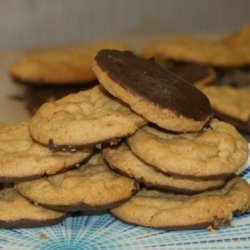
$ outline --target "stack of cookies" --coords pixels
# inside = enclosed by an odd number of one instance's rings
[[[1,152],[1,180],[6,183],[14,181],[14,189],[10,186],[4,188],[1,192],[0,206],[5,207],[5,212],[0,219],[0,226],[7,227],[34,226],[53,223],[76,211],[92,212],[109,210],[112,214],[123,221],[134,224],[159,228],[175,229],[217,227],[229,224],[233,213],[242,214],[250,208],[250,185],[236,174],[248,159],[248,144],[232,125],[213,119],[209,101],[203,93],[176,75],[164,70],[152,60],[147,60],[136,56],[132,53],[106,49],[98,52],[94,61],[93,70],[100,83],[91,89],[66,96],[56,101],[44,104],[30,120],[0,127]]]

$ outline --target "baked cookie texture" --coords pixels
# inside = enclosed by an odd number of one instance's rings
[[[198,90],[182,79],[175,75],[162,69],[158,64],[151,60],[146,60],[137,56],[130,52],[121,52],[113,50],[102,50],[97,53],[94,62],[93,69],[96,74],[99,81],[113,96],[117,97],[129,105],[132,110],[146,118],[147,120],[157,124],[158,126],[166,129],[180,132],[189,131],[200,131],[212,115],[210,104],[207,98]]]
[[[29,121],[22,121],[6,125],[0,127],[0,182],[12,182],[27,179],[33,179],[47,174],[50,175],[71,168],[91,155],[93,150],[91,147],[87,147],[77,152],[59,152],[53,153],[47,148],[39,144],[34,142],[30,136],[28,128],[29,124]]]
[[[177,61],[188,61],[195,62],[201,64],[212,65],[216,67],[231,67],[244,66],[247,62],[246,57],[241,53],[239,53],[229,45],[220,41],[215,41],[205,38],[182,36],[178,37],[172,37],[156,41],[148,45],[143,49],[141,53],[143,57],[148,58],[154,57],[158,62],[162,62],[163,60],[170,59]]]
[[[55,224],[62,220],[66,215],[65,213],[51,210],[34,204],[29,201],[20,195],[18,193],[14,188],[5,188],[0,191],[0,228],[11,228],[32,227],[36,227],[47,226]]]
[[[47,207],[59,210],[67,211],[104,210],[114,206],[127,200],[136,192],[138,187],[135,181],[127,177],[118,174],[112,171],[103,163],[94,165],[88,164],[83,165],[76,170],[72,170],[61,174],[46,177],[32,181],[28,181],[16,184],[16,188],[18,192],[30,200]],[[94,161],[101,161],[97,157]]]
[[[157,191],[158,190],[141,190],[127,202],[115,208],[111,209],[111,213],[123,221],[133,224],[158,228],[175,229],[190,228],[190,229],[211,227],[217,228],[224,225],[228,225],[231,220],[234,213],[241,214],[246,212],[250,206],[250,187],[248,183],[238,177],[235,177],[227,183],[225,187],[216,191],[206,192],[196,195],[189,196]]]
[[[246,132],[250,132],[250,88],[236,88],[229,86],[208,86],[202,88],[203,93],[206,94],[210,101],[212,107],[214,111],[223,115],[228,116],[228,119],[235,119],[236,126],[240,129]]]
[[[165,173],[170,173],[183,176],[202,177],[216,177],[230,175],[240,169],[248,159],[248,144],[247,142],[232,125],[231,125],[213,118],[206,129],[205,127],[200,133],[188,133],[176,134],[161,130],[152,127],[146,126],[136,132],[135,134],[128,138],[128,143],[134,154],[144,161],[153,166],[157,169]]]
[[[116,171],[121,173],[134,179],[148,187],[152,187],[169,190],[176,192],[185,193],[196,193],[204,191],[210,189],[220,188],[225,184],[226,180],[225,178],[215,179],[194,179],[171,175],[167,175],[160,172],[151,166],[147,164],[142,161],[132,153],[126,144],[121,144],[119,147],[115,148],[108,147],[103,149],[102,153],[109,166]]]
[[[105,141],[126,136],[135,132],[135,130],[146,123],[145,119],[131,111],[127,106],[118,100],[108,95],[102,87],[99,85],[89,90],[69,95],[54,102],[44,104],[31,119],[30,128],[31,136],[37,141],[43,144],[48,145],[50,141],[57,145],[81,145],[94,144],[98,142]]]
[[[10,69],[10,75],[20,81],[32,84],[34,83],[55,85],[76,84],[88,83],[96,79],[95,75],[92,70],[92,60],[95,55],[100,49],[109,48],[120,50],[126,50],[130,47],[123,42],[115,41],[109,41],[105,42],[102,42],[90,44],[84,44],[76,46],[46,49],[34,52],[12,65]]]

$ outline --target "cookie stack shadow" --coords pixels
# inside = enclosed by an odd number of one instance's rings
[[[44,104],[30,120],[0,127],[1,153],[1,181],[7,183],[14,183],[14,187],[5,187],[0,192],[0,205],[4,210],[4,214],[0,215],[0,226],[8,228],[50,225],[79,210],[85,214],[109,212],[122,221],[137,225],[170,229],[203,228],[216,228],[230,224],[233,214],[243,214],[250,208],[250,188],[248,183],[237,175],[248,159],[248,144],[233,126],[213,118],[210,104],[206,96],[196,88],[170,72],[164,70],[152,60],[146,60],[136,56],[130,52],[124,52],[113,50],[100,50],[94,60],[93,69],[100,84],[91,89],[66,96],[56,101]]]

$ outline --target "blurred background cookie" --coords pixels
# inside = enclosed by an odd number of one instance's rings
[[[106,48],[112,48],[120,50],[126,50],[130,48],[126,43],[115,41],[104,41],[102,42],[89,43],[72,46],[58,46],[58,48],[39,49],[25,56],[10,67],[10,76],[16,81],[23,84],[26,89],[22,98],[22,100],[30,113],[34,114],[36,111],[43,103],[58,99],[68,94],[87,89],[97,84],[96,77],[92,70],[92,60],[99,49]]]

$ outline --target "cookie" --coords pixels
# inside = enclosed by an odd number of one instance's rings
[[[67,95],[72,93],[76,93],[80,91],[87,90],[93,87],[94,83],[90,84],[86,84],[82,85],[83,84],[72,85],[72,84],[60,86],[48,85],[26,85],[25,88],[23,95],[14,96],[14,99],[19,100],[23,102],[25,107],[32,116],[33,116],[36,112],[41,106],[43,104],[47,102],[51,102],[61,98]]]
[[[103,149],[102,153],[109,166],[113,169],[142,183],[147,187],[151,187],[170,190],[175,192],[184,193],[194,193],[201,192],[206,190],[213,189],[221,187],[225,184],[225,179],[194,179],[182,177],[163,174],[162,172],[157,171],[152,167],[142,161],[132,153],[126,144],[121,144],[119,147],[115,148],[108,147]]]
[[[92,70],[92,60],[95,55],[100,49],[109,48],[120,50],[124,50],[128,49],[128,45],[118,41],[103,42],[90,44],[82,44],[77,46],[53,48],[40,50],[28,55],[11,66],[10,73],[13,78],[19,81],[32,84],[47,84],[54,85],[77,84],[88,83],[95,80],[96,78]]]
[[[219,177],[230,175],[242,167],[248,158],[248,143],[238,132],[232,125],[223,122],[216,119],[212,119],[208,126],[200,132],[196,133],[176,134],[161,130],[160,129],[147,126],[137,131],[135,134],[128,138],[128,143],[133,153],[141,159],[161,171],[167,174],[174,174],[183,176],[198,177]]]
[[[126,103],[137,113],[143,116],[150,121],[165,129],[176,131],[199,131],[206,123],[212,115],[210,104],[207,98],[198,90],[182,79],[170,72],[166,71],[160,66],[152,60],[146,60],[137,56],[130,52],[123,52],[112,50],[100,50],[95,58],[93,69],[96,74],[99,81],[113,96],[117,97]]]
[[[225,38],[221,41],[224,43],[229,46],[240,54],[245,57],[248,64],[250,64],[250,24],[247,24],[243,25],[237,30],[231,34],[230,34]]]
[[[250,133],[250,89],[241,88],[243,89],[226,86],[208,86],[202,88],[203,93],[205,93],[209,99],[212,107],[215,113],[218,118],[230,123],[235,126],[239,129],[247,133]]]
[[[216,75],[214,70],[210,67],[206,65],[203,65],[192,62],[179,62],[171,60],[166,60],[161,63],[160,63],[163,68],[172,72],[185,80],[193,85],[197,87],[201,87],[211,83],[216,79]]]
[[[0,191],[0,228],[15,228],[32,227],[36,227],[47,226],[55,224],[61,221],[66,215],[65,213],[51,210],[34,204],[29,201],[17,193],[17,191],[13,188],[5,188]]]
[[[71,168],[91,155],[93,149],[89,147],[77,152],[61,152],[53,153],[47,148],[34,142],[30,136],[28,128],[30,122],[26,121],[22,121],[0,127],[0,182],[12,182],[29,179],[33,179],[47,174],[49,175]]]
[[[175,61],[194,62],[201,64],[209,65],[213,65],[215,67],[234,67],[243,66],[247,63],[245,56],[239,53],[228,45],[219,41],[214,41],[210,39],[206,38],[190,37],[186,36],[180,37],[171,37],[157,41],[147,45],[143,48],[142,53],[143,57],[148,58],[154,57],[158,62],[162,62],[164,60],[170,59]]]
[[[31,119],[30,128],[31,136],[37,141],[43,144],[48,145],[53,149],[58,148],[57,145],[63,149],[68,149],[67,145],[79,146],[83,145],[94,144],[98,142],[106,141],[126,136],[135,132],[137,128],[145,124],[145,120],[141,117],[133,112],[124,104],[108,95],[100,85],[99,85],[91,89],[67,96],[54,102],[44,104]]]
[[[179,195],[171,193],[154,190],[141,190],[127,202],[111,210],[112,214],[123,221],[133,224],[144,226],[148,226],[156,228],[175,229],[192,229],[212,227],[217,228],[225,225],[229,225],[234,213],[241,214],[245,213],[250,207],[250,189],[249,185],[246,181],[236,177],[229,181],[226,186],[219,190],[201,193],[201,194],[189,196],[185,195]]]
[[[97,165],[87,164],[83,165],[76,170],[69,171],[56,175],[46,177],[32,181],[28,181],[16,184],[16,188],[20,194],[33,201],[49,208],[65,211],[105,210],[129,199],[137,190],[137,185],[135,181],[129,178],[120,175],[112,171],[103,163]]]

